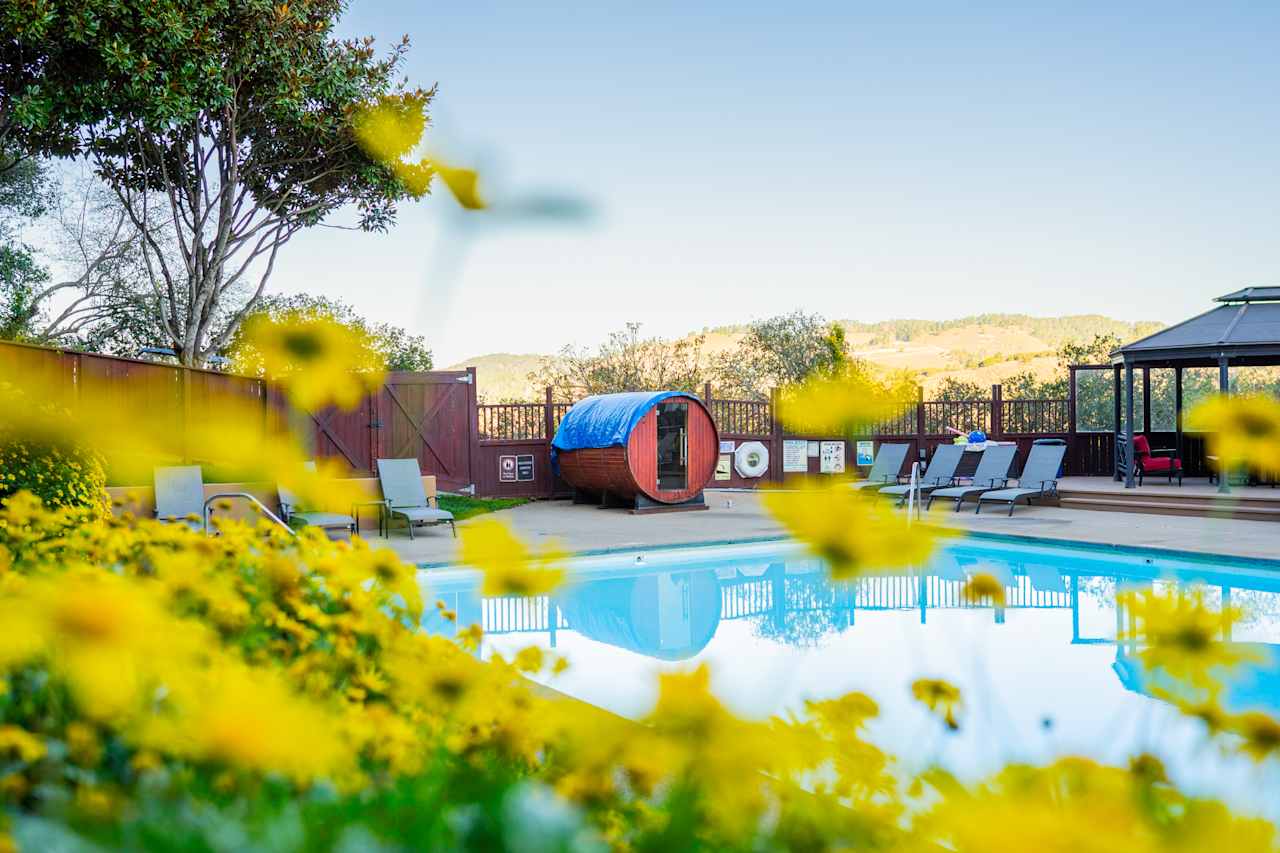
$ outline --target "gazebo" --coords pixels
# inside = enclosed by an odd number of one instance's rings
[[[1117,409],[1118,416],[1122,370],[1126,418],[1123,429],[1125,453],[1125,488],[1134,488],[1134,376],[1137,369],[1172,368],[1175,373],[1175,424],[1179,457],[1183,446],[1183,371],[1187,368],[1218,367],[1220,393],[1229,393],[1229,366],[1280,366],[1280,287],[1248,287],[1217,298],[1218,307],[1122,347],[1110,354],[1115,373]],[[1219,472],[1219,492],[1229,492],[1227,472]],[[1149,399],[1150,390],[1144,382],[1145,393]],[[1117,421],[1117,434],[1122,431]]]

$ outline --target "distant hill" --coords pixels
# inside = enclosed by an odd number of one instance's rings
[[[902,319],[870,323],[843,321],[853,354],[886,370],[911,372],[925,387],[926,395],[946,377],[987,385],[998,383],[1007,377],[1028,369],[1043,377],[1057,369],[1056,350],[1067,342],[1089,342],[1096,334],[1114,334],[1128,342],[1163,328],[1163,323],[1145,321],[1129,322],[1097,315],[1074,315],[1049,318],[1012,314],[986,314],[944,321]],[[541,388],[534,388],[527,378],[547,355],[495,353],[467,359],[446,369],[477,366],[479,394],[488,401],[541,398]],[[746,325],[716,327],[702,331],[706,336],[703,351],[707,355],[732,349],[745,332]]]

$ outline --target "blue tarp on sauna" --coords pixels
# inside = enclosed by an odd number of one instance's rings
[[[652,406],[665,399],[683,394],[676,391],[658,392],[629,392],[592,396],[575,403],[562,419],[552,442],[553,456],[558,451],[617,446],[625,446],[631,432]]]

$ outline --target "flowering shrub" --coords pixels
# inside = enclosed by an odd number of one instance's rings
[[[1228,839],[1232,851],[1276,850],[1273,826],[1174,790],[1152,758],[1121,769],[1070,758],[1042,768],[1010,768],[985,784],[967,786],[938,771],[904,780],[893,759],[862,736],[878,705],[862,693],[809,703],[798,716],[750,722],[733,716],[710,694],[707,669],[661,677],[659,699],[648,717],[636,723],[534,688],[521,674],[561,670],[565,662],[535,647],[484,662],[476,657],[479,627],[460,630],[455,641],[417,630],[427,600],[416,571],[387,550],[230,522],[212,539],[184,527],[125,517],[88,520],[83,509],[49,509],[25,492],[0,507],[0,768],[0,812],[14,838],[34,849],[57,846],[74,834],[110,847],[328,849],[716,849],[1009,850],[1034,848],[1112,850],[1196,849],[1206,838]],[[469,546],[507,583],[514,553],[540,557],[510,535],[481,527],[483,542]],[[949,726],[959,725],[960,695],[945,681],[920,681],[913,690]],[[1181,611],[1164,609],[1147,621],[1181,620]],[[1161,629],[1156,644],[1181,632]]]
[[[20,433],[0,425],[0,500],[23,489],[37,496],[50,508],[80,507],[99,517],[109,509],[103,460],[95,451],[53,431],[45,435]],[[12,386],[0,382],[0,407],[11,409],[34,407],[29,397]],[[49,419],[70,418],[47,404],[37,406],[42,416]]]

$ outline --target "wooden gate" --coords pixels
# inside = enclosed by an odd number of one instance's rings
[[[477,443],[476,422],[476,390],[474,369],[466,371],[446,371],[427,373],[389,373],[378,395],[377,402],[378,423],[376,445],[378,458],[416,458],[424,474],[435,474],[440,489],[461,490],[473,485],[472,461]]]
[[[436,475],[438,487],[445,490],[464,490],[475,483],[472,468],[477,449],[475,376],[474,371],[390,372],[379,390],[365,398],[355,410],[343,411],[331,408],[306,414],[314,440],[315,455],[336,457],[358,472],[374,474],[378,458],[416,458],[424,474]]]

